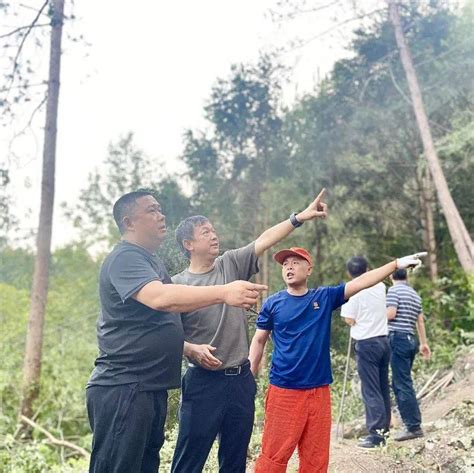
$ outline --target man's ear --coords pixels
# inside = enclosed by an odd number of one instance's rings
[[[184,240],[183,241],[183,245],[186,250],[190,252],[194,249],[193,245],[192,240],[188,240],[186,239]]]
[[[308,268],[308,276],[310,276],[312,274],[313,268],[314,267],[310,266]]]
[[[130,232],[134,231],[134,227],[132,219],[128,216],[124,216],[122,220],[123,226],[123,228],[126,230],[124,231]]]

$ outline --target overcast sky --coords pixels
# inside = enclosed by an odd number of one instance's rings
[[[75,203],[80,189],[86,186],[88,173],[101,163],[106,155],[107,145],[129,131],[135,132],[136,142],[150,157],[162,159],[167,171],[183,168],[177,158],[182,150],[182,134],[186,128],[204,128],[203,107],[217,78],[229,76],[230,64],[257,61],[260,51],[269,51],[286,44],[298,37],[307,38],[322,34],[320,38],[303,47],[282,54],[279,59],[292,68],[291,79],[285,90],[285,100],[290,104],[295,97],[314,88],[318,76],[322,77],[329,71],[334,61],[344,55],[344,46],[349,39],[348,28],[331,30],[335,25],[354,13],[350,1],[340,2],[343,6],[325,8],[312,15],[304,15],[295,21],[278,24],[270,19],[269,10],[278,6],[276,0],[176,0],[167,2],[148,0],[84,0],[75,2],[74,11],[77,19],[65,27],[69,35],[83,35],[85,41],[73,42],[65,37],[62,62],[58,140],[55,223],[53,233],[53,245],[61,245],[71,239],[73,230],[57,206],[64,201]],[[13,148],[18,158],[13,160],[11,171],[14,192],[22,197],[16,200],[16,212],[21,219],[23,229],[37,226],[42,139],[40,127],[45,119],[39,114],[32,133],[16,141]],[[12,134],[2,132],[0,146],[1,156],[7,156]],[[31,19],[32,10],[22,9],[20,23]],[[43,1],[30,0],[27,4],[39,6]],[[312,3],[322,5],[334,3],[327,0]],[[26,209],[31,209],[31,216],[25,217]],[[375,2],[366,0],[367,9]]]

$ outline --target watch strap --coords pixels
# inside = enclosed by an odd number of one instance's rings
[[[293,212],[290,216],[289,218],[292,225],[296,228],[300,227],[303,223],[304,222],[299,222],[296,217],[297,213],[298,212]]]

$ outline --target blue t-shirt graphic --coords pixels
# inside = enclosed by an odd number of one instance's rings
[[[345,302],[344,295],[345,283],[336,286],[309,289],[305,295],[297,296],[289,294],[287,290],[283,290],[269,297],[264,303],[256,323],[258,329],[272,331],[272,338],[274,347],[270,373],[270,384],[283,388],[308,389],[331,384],[333,380],[332,376],[330,358],[330,339],[331,313]]]

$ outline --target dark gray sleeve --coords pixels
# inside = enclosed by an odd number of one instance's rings
[[[163,277],[158,274],[144,255],[137,251],[130,250],[119,254],[116,257],[111,263],[109,267],[109,277],[112,285],[114,286],[123,302],[142,288],[148,283],[154,280],[162,280]]]
[[[238,275],[238,279],[244,280],[248,280],[259,271],[258,262],[258,258],[255,252],[255,242],[251,242],[250,244],[241,248],[225,252],[223,256],[225,262],[232,264],[235,268]]]

